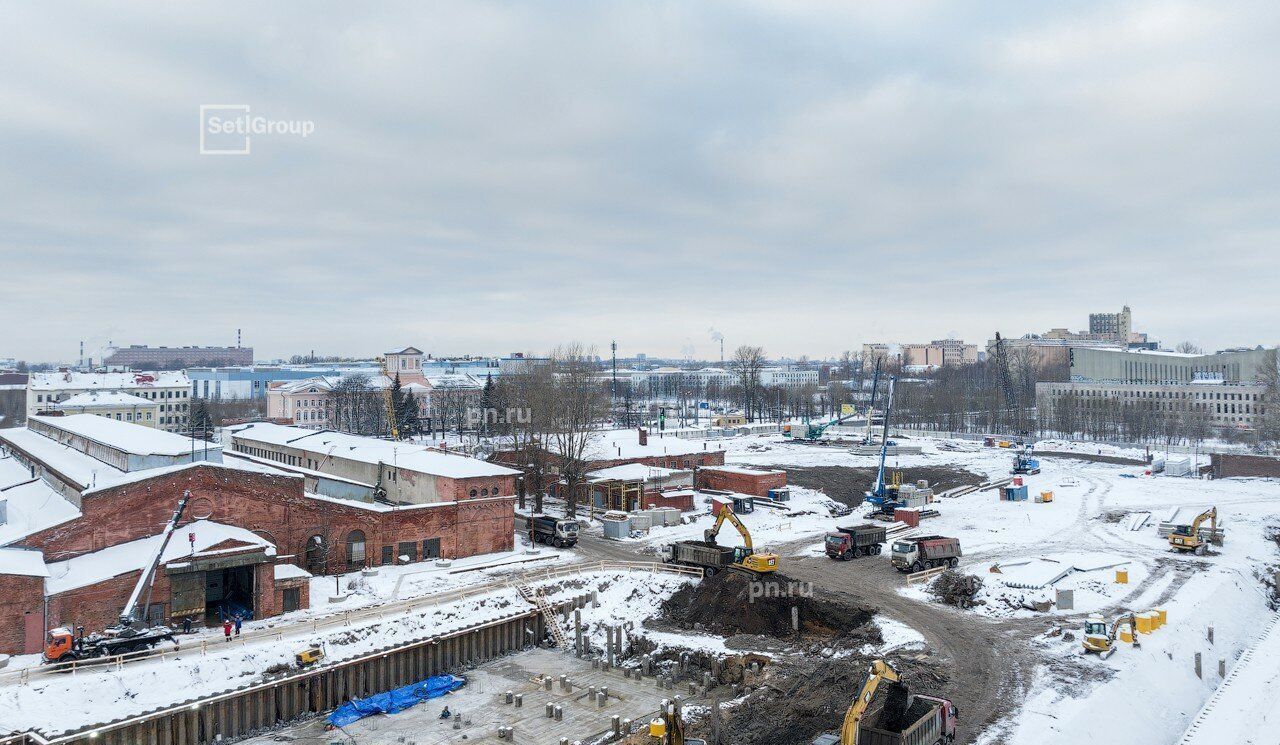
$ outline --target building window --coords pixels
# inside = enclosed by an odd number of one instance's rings
[[[469,496],[474,497],[478,496],[478,492],[477,489],[473,488],[469,491]]]
[[[352,530],[347,537],[347,550],[348,564],[350,568],[364,567],[366,560],[366,538],[364,533],[359,530]]]
[[[282,590],[282,612],[286,613],[296,611],[301,608],[300,588],[291,588]]]
[[[440,558],[440,538],[431,538],[422,541],[422,557],[424,560]]]
[[[417,561],[417,544],[411,541],[409,542],[400,542],[397,546],[397,560],[408,563]]]
[[[327,546],[322,535],[317,534],[310,537],[307,542],[305,555],[306,559],[306,569],[314,574],[324,572],[327,561]]]
[[[389,545],[385,545],[381,547],[381,565],[391,565],[394,560],[394,547]]]

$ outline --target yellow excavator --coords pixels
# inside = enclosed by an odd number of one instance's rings
[[[876,660],[871,664],[866,682],[847,710],[838,733],[821,734],[812,741],[813,745],[858,745],[862,733],[866,731],[868,740],[879,743],[951,743],[955,741],[958,718],[958,710],[950,700],[938,697],[909,694],[895,669],[884,660]],[[882,706],[870,721],[863,721],[881,685],[886,683],[900,688],[910,711],[912,700],[927,702],[929,706],[924,709],[914,709],[913,721],[903,722],[900,728],[892,730],[884,729],[886,722],[874,720],[884,718]]]
[[[732,506],[726,502],[721,502],[716,512],[716,520],[713,527],[704,532],[704,539],[709,544],[715,544],[717,535],[725,521],[729,522],[737,529],[744,543],[743,547],[735,547],[734,567],[758,574],[765,574],[777,571],[779,566],[779,556],[773,553],[755,552],[749,531],[733,511]]]
[[[1190,552],[1203,557],[1208,553],[1208,546],[1212,539],[1202,539],[1199,534],[1200,527],[1205,520],[1209,520],[1211,534],[1216,533],[1217,527],[1217,511],[1215,506],[1203,512],[1194,519],[1190,526],[1178,526],[1169,534],[1168,539],[1171,550],[1179,552]]]
[[[883,660],[876,660],[871,665],[868,678],[857,698],[852,703],[846,712],[840,731],[840,745],[857,745],[859,734],[859,725],[878,688],[883,682],[900,683],[900,677],[896,670]]]
[[[1117,617],[1108,628],[1102,616],[1096,614],[1089,616],[1086,620],[1083,633],[1082,645],[1085,653],[1098,653],[1103,660],[1112,655],[1117,647],[1117,637],[1120,626],[1128,624],[1134,647],[1141,645],[1138,641],[1136,615],[1130,611]]]

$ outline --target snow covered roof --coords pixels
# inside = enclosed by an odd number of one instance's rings
[[[631,481],[664,479],[676,474],[690,473],[689,471],[664,468],[635,463],[636,464],[625,464],[589,472],[585,475],[592,481],[613,480]]]
[[[48,577],[49,573],[41,552],[37,550],[16,548],[0,548],[0,575],[15,575],[41,577]]]
[[[386,355],[420,355],[424,352],[414,347],[410,346],[397,351],[393,351],[385,352]]]
[[[255,423],[232,429],[232,440],[256,441],[277,446],[286,446],[318,455],[322,459],[328,455],[373,464],[382,463],[431,475],[459,478],[517,475],[519,471],[470,457],[438,451],[421,445],[346,434],[328,430],[313,430],[271,423]]]
[[[636,429],[602,431],[593,437],[584,452],[584,459],[589,460],[610,460],[625,458],[660,457],[666,455],[684,455],[705,452],[705,441],[693,441],[675,437],[661,437],[655,432],[649,432],[646,446],[639,445],[639,435]],[[553,450],[557,447],[552,443]]]
[[[41,530],[78,518],[81,514],[79,510],[41,479],[32,478],[29,470],[14,458],[0,458],[0,498],[6,502],[6,521],[0,525],[0,545],[11,543]]]
[[[80,489],[110,482],[123,476],[124,472],[71,447],[59,443],[27,428],[0,430],[0,441],[4,441],[21,450]],[[94,419],[109,421],[104,418],[93,415],[81,415]],[[33,415],[32,419],[44,419]],[[60,417],[67,420],[74,417]]]
[[[34,390],[102,389],[109,390],[144,388],[157,388],[190,387],[190,381],[185,371],[165,371],[157,372],[97,373],[65,372],[30,374],[29,387]]]
[[[125,473],[109,479],[100,479],[96,486],[86,489],[81,493],[85,496],[124,485],[148,480],[199,467],[218,468],[236,471],[247,471],[265,473],[272,475],[299,477],[299,475],[276,469],[270,469],[238,459],[235,463],[226,462],[198,461]]]
[[[276,580],[300,578],[311,578],[312,574],[303,569],[292,564],[281,563],[274,566],[274,577]]]
[[[75,395],[54,405],[55,409],[61,410],[83,408],[113,408],[135,406],[144,406],[151,407],[158,406],[158,402],[118,391],[92,391]]]
[[[702,466],[702,470],[712,470],[720,472],[754,475],[785,473],[785,469],[765,468],[755,468],[737,465],[725,465]]]
[[[192,447],[192,438],[149,427],[90,414],[79,414],[54,417],[34,415],[29,419],[134,455],[154,455],[177,456],[191,453]],[[199,442],[195,448],[203,450],[206,444]],[[209,450],[218,449],[220,445],[209,444]]]
[[[64,561],[49,564],[49,578],[46,585],[47,593],[51,595],[98,583],[129,572],[143,569],[151,560],[163,539],[163,534],[153,536],[109,547]],[[275,546],[260,536],[246,529],[206,520],[200,520],[178,528],[160,560],[165,564],[185,559],[243,550],[247,548],[263,548],[268,556],[275,556]],[[188,534],[195,534],[194,545],[188,539]],[[230,544],[219,549],[220,544]]]

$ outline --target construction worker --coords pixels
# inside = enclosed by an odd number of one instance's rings
[[[448,706],[446,705],[440,715],[439,718],[443,720],[448,720],[451,716],[451,714]]]
[[[183,617],[182,625],[184,634],[192,634],[192,619],[189,615]]]
[[[229,642],[231,641],[232,631],[232,623],[230,618],[224,618],[223,627],[225,640]]]

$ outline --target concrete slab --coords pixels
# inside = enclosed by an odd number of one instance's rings
[[[338,731],[326,731],[323,717],[243,742],[258,745],[287,742],[309,745],[358,742],[363,744],[382,743],[415,743],[419,745],[497,744],[507,742],[497,739],[498,726],[514,727],[514,743],[528,745],[556,745],[561,737],[585,741],[610,729],[612,715],[644,722],[658,711],[661,700],[681,693],[689,701],[687,683],[684,689],[658,690],[655,678],[625,678],[620,670],[594,670],[589,662],[558,651],[538,649],[496,660],[467,673],[468,685],[442,698],[428,701],[395,715],[369,717],[344,728],[350,737]],[[458,729],[438,717],[446,704],[452,713],[461,713],[465,723]],[[608,700],[603,706],[589,699],[589,689],[608,687]],[[562,707],[563,720],[557,721],[544,715],[548,702]],[[523,707],[505,703],[505,691],[523,694]],[[573,683],[570,691],[561,690],[559,676],[566,675]],[[551,690],[546,690],[542,676],[552,678]]]

